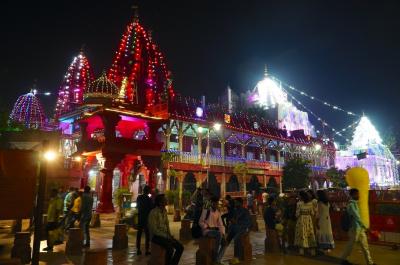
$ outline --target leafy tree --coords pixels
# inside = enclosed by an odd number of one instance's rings
[[[306,188],[309,183],[309,177],[311,173],[310,161],[300,158],[294,158],[287,160],[283,169],[283,178],[282,182],[284,189],[299,189]]]
[[[336,167],[332,167],[327,170],[326,175],[332,183],[333,185],[333,187],[339,188],[343,188],[347,187],[347,184],[345,178],[345,170],[341,170]]]

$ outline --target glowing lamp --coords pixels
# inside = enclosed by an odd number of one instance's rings
[[[203,117],[203,109],[201,107],[197,107],[196,110],[196,116],[200,118]]]
[[[306,146],[302,146],[301,148],[304,152],[306,150]]]
[[[320,144],[316,144],[315,147],[316,152],[317,151],[321,150],[321,145]]]
[[[57,155],[54,151],[50,150],[46,151],[44,154],[44,158],[48,161],[54,161],[56,159]]]
[[[203,126],[202,128],[201,126],[197,128],[197,131],[200,133],[204,132],[203,131]]]
[[[215,123],[213,126],[213,128],[217,131],[219,131],[221,128],[221,124],[219,123]]]

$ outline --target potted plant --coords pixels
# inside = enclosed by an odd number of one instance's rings
[[[167,190],[165,194],[167,202],[167,213],[169,214],[173,214],[175,195],[176,194],[175,191],[171,190]]]

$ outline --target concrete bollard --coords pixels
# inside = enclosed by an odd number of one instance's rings
[[[99,213],[93,212],[92,217],[90,224],[91,229],[92,228],[96,228],[101,226],[100,215]]]
[[[250,217],[251,215],[251,220],[252,224],[251,231],[257,232],[260,229],[258,228],[257,215],[255,214],[251,214]]]
[[[151,242],[151,254],[150,258],[148,262],[148,265],[167,265],[166,262],[166,250],[157,244]]]
[[[16,232],[15,235],[14,244],[12,248],[11,255],[12,258],[19,258],[22,264],[30,263],[31,259],[30,235],[30,233],[28,232]]]
[[[82,232],[80,228],[70,228],[68,234],[67,242],[66,243],[65,254],[68,255],[80,255],[82,254],[83,242],[83,237]]]
[[[187,219],[183,219],[181,222],[181,227],[179,233],[181,242],[182,241],[186,240],[190,240],[192,239],[191,230],[191,220]]]
[[[13,258],[9,259],[0,259],[0,265],[22,265],[21,260],[17,258]]]
[[[116,224],[115,227],[114,235],[113,237],[112,248],[117,250],[120,249],[125,249],[129,246],[128,245],[127,226],[124,224]]]
[[[249,234],[248,232],[241,235],[240,236],[240,245],[234,247],[234,256],[238,258],[241,261],[250,262],[252,259],[252,246],[250,243],[250,239]]]
[[[108,256],[107,249],[90,249],[85,252],[84,259],[84,265],[94,265],[92,264],[101,265],[107,265],[107,258]]]
[[[265,252],[271,253],[275,253],[280,252],[279,241],[278,235],[276,230],[267,228],[266,231],[266,237],[264,241],[265,247]]]
[[[203,237],[199,239],[199,248],[196,253],[196,265],[212,265],[213,263],[214,249],[216,243],[214,238],[204,237]]]

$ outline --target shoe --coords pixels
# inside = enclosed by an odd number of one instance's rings
[[[341,263],[341,265],[352,265],[352,263],[346,260],[343,260]]]
[[[137,250],[137,255],[141,255],[142,253],[140,249]]]
[[[151,252],[150,251],[146,251],[145,254],[147,256],[151,255]]]
[[[47,247],[42,249],[43,251],[52,252],[53,251],[53,247]]]

